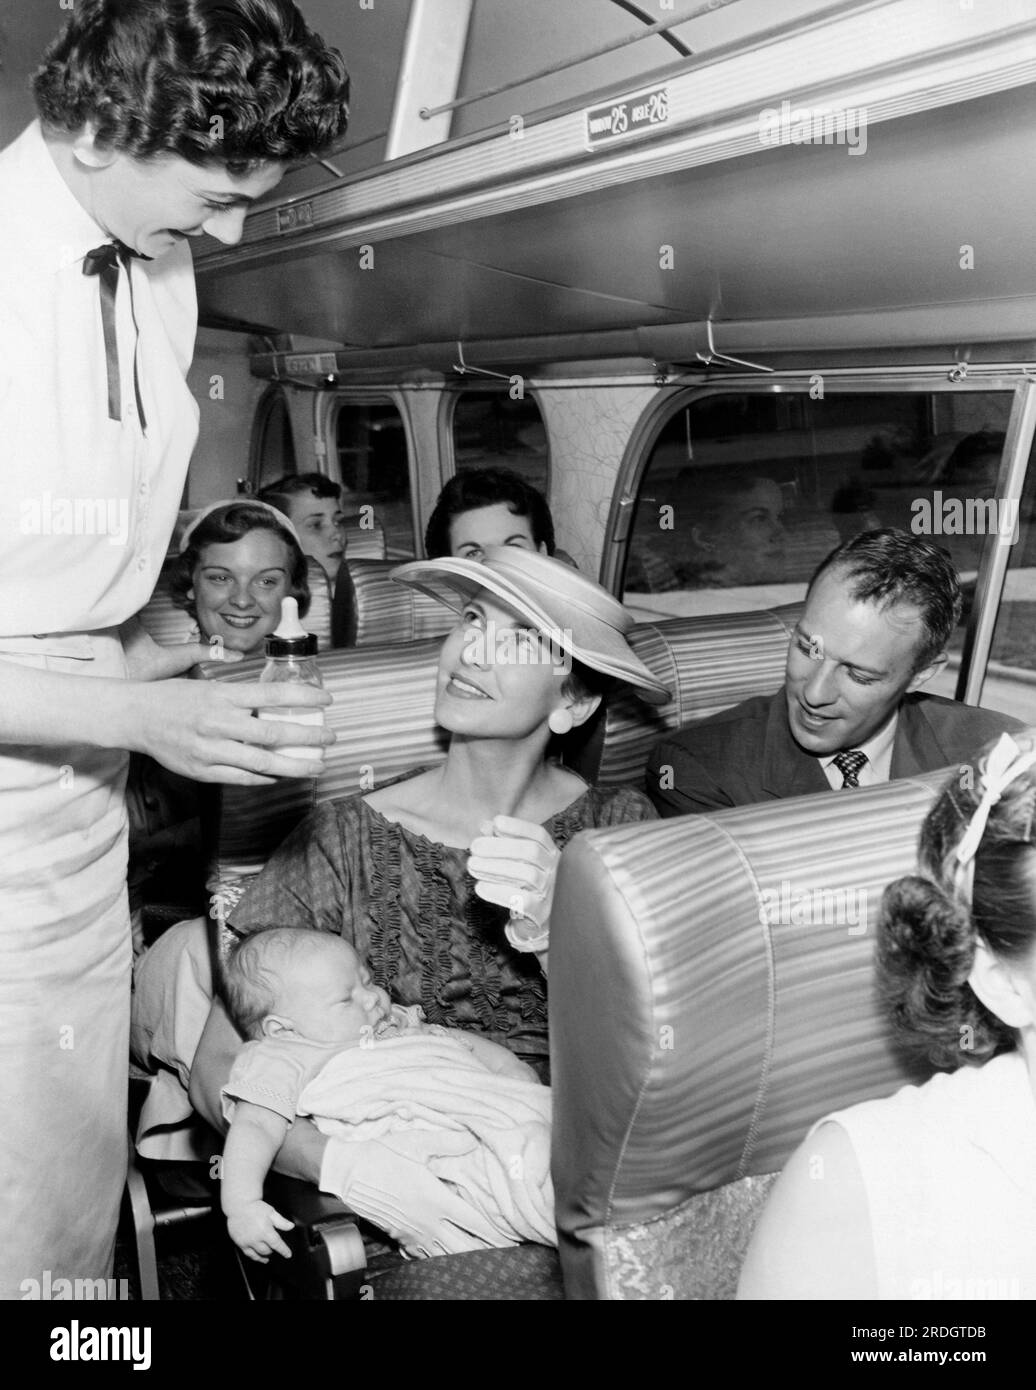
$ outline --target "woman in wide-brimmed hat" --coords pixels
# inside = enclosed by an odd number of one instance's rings
[[[378,788],[319,807],[276,852],[230,918],[237,933],[270,922],[340,932],[365,959],[374,981],[402,1005],[422,1004],[429,1022],[476,1031],[508,1048],[545,1078],[548,1060],[546,982],[544,976],[554,882],[560,850],[576,832],[588,828],[653,818],[655,813],[644,795],[630,788],[594,788],[547,755],[551,739],[586,723],[612,684],[626,683],[652,703],[668,700],[668,691],[633,653],[625,637],[633,621],[613,596],[563,563],[513,546],[487,549],[483,561],[448,558],[415,562],[394,570],[394,579],[426,590],[458,611],[457,624],[443,642],[434,715],[451,736],[446,760]],[[349,1180],[357,1146],[328,1141],[307,1126],[297,1124],[289,1138],[298,1172],[357,1202]],[[219,1120],[217,1096],[240,1042],[217,1006],[196,1059],[190,1094],[210,1119]],[[407,1217],[425,1222],[411,1248],[443,1249],[435,1199],[423,1191]]]

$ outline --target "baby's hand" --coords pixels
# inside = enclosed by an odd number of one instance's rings
[[[290,1249],[277,1232],[293,1229],[294,1224],[262,1200],[255,1200],[244,1204],[233,1212],[227,1213],[227,1227],[230,1237],[246,1256],[260,1263],[267,1263],[271,1253],[277,1253],[287,1258],[291,1256]]]

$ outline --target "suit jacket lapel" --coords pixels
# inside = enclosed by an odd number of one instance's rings
[[[919,699],[912,694],[905,697],[900,706],[890,769],[890,779],[914,776],[924,772],[943,767],[952,761],[940,743]]]
[[[810,794],[831,790],[819,760],[799,747],[791,735],[788,723],[785,691],[783,687],[771,700],[767,725],[761,782],[764,793],[779,798]]]

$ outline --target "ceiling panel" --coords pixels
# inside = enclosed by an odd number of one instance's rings
[[[1031,230],[1036,224],[1036,180],[1029,160],[1036,132],[1036,88],[1024,88],[870,128],[866,153],[852,156],[844,146],[788,146],[761,154],[389,241],[375,247],[376,270],[361,271],[356,250],[322,252],[276,269],[228,270],[199,276],[202,306],[330,339],[381,346],[582,331],[704,319],[746,320],[843,313],[893,305],[936,304],[1033,294],[1036,286]],[[960,246],[974,245],[974,270],[960,268]],[[673,247],[673,270],[660,268],[660,247]]]

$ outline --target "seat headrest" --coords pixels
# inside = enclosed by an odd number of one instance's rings
[[[553,904],[550,962],[550,1028],[554,1105],[554,1167],[559,1227],[579,1262],[603,1227],[653,1220],[693,1196],[749,1175],[778,1170],[812,1123],[832,1109],[890,1091],[918,1074],[894,1050],[874,993],[872,969],[876,922],[884,886],[914,866],[919,825],[950,770],[846,794],[834,792],[697,816],[583,833],[564,852]]]

